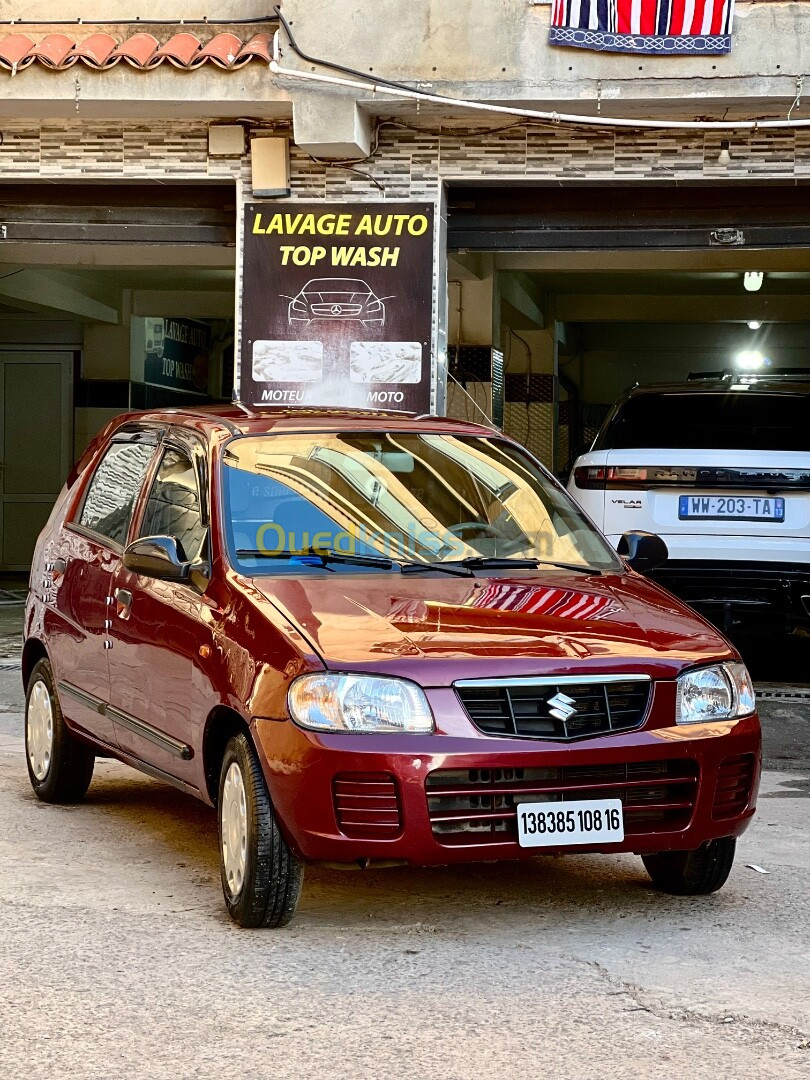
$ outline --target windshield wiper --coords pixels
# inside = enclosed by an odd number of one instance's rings
[[[337,550],[319,548],[321,549],[310,549],[305,555],[321,558],[324,565],[331,563],[339,563],[353,565],[362,565],[384,569],[400,568],[400,564],[389,558],[382,556],[373,556],[343,552]]]
[[[601,574],[600,570],[583,565],[556,561],[542,560],[531,558],[520,558],[473,556],[443,564],[448,565],[465,567],[472,571],[476,570],[499,569],[534,569],[545,566],[575,571],[587,574]]]
[[[389,558],[363,555],[341,552],[329,549],[311,549],[302,552],[292,551],[273,551],[249,549],[238,549],[236,553],[239,558],[274,559],[319,558],[324,566],[330,563],[337,563],[375,567],[382,569],[392,569],[399,565]]]
[[[457,563],[449,563],[438,561],[432,562],[414,562],[401,565],[401,571],[403,575],[432,571],[441,572],[455,576],[460,576],[469,577],[473,575],[472,569]]]

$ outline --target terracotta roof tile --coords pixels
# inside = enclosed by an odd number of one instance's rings
[[[133,67],[146,68],[154,66],[151,62],[156,56],[159,46],[158,40],[150,34],[140,33],[132,36],[118,44],[115,51],[116,55],[128,61]]]
[[[192,60],[201,49],[201,41],[191,33],[177,33],[157,50],[157,56],[167,59],[179,67],[186,68],[190,66]]]
[[[9,69],[14,71],[33,62],[34,57],[29,55],[35,41],[23,34],[13,34],[0,40],[0,64]]]
[[[249,39],[243,46],[239,55],[242,57],[248,56],[255,57],[265,60],[269,63],[272,57],[272,35],[264,33],[258,33]]]
[[[46,36],[39,43],[34,45],[29,54],[43,63],[47,67],[57,68],[67,66],[68,62],[72,64],[77,58],[70,55],[75,47],[75,40],[61,33],[53,33]]]
[[[91,67],[103,68],[109,66],[107,61],[118,62],[112,55],[118,47],[118,41],[110,34],[99,32],[92,35],[74,46],[74,50],[76,57],[83,60]]]
[[[203,45],[198,55],[193,59],[193,66],[197,66],[205,60],[209,60],[218,66],[225,68],[232,68],[237,65],[237,61],[243,45],[242,40],[235,35],[227,33],[219,33],[207,43]],[[251,58],[250,54],[244,56],[238,66],[246,62]]]
[[[35,63],[39,63],[51,70],[66,70],[79,61],[95,70],[106,70],[123,60],[133,67],[142,70],[150,70],[166,62],[184,70],[196,69],[208,63],[225,70],[234,70],[255,59],[269,63],[272,56],[272,33],[258,33],[245,40],[231,32],[220,32],[205,40],[186,30],[175,33],[162,43],[153,35],[143,32],[120,38],[106,32],[97,31],[80,40],[63,33],[38,33],[33,29],[28,33],[16,33],[0,37],[0,68],[14,75]]]

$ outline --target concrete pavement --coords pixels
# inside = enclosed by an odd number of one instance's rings
[[[579,1078],[702,1077],[796,1078],[810,1076],[810,850],[807,821],[810,775],[805,749],[789,750],[765,776],[759,816],[739,845],[737,863],[725,890],[708,898],[678,899],[656,894],[635,856],[541,858],[531,864],[366,872],[308,870],[302,904],[293,926],[281,931],[240,931],[228,921],[220,896],[214,814],[193,800],[112,762],[99,762],[86,804],[68,808],[40,805],[29,788],[22,750],[22,696],[13,660],[0,650],[0,1074],[3,1080],[87,1080],[240,1077],[421,1077],[466,1080],[481,1076]]]

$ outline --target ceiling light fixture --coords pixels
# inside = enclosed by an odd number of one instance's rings
[[[746,291],[752,292],[756,292],[760,290],[762,286],[764,278],[764,272],[745,272],[744,277],[744,287]]]
[[[737,354],[735,361],[736,365],[742,370],[753,371],[761,368],[768,362],[762,353],[757,350],[744,350]]]
[[[763,324],[757,320],[749,320],[747,324],[749,329],[753,331],[759,330]]]

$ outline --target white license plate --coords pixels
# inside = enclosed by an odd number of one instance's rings
[[[765,521],[784,522],[785,514],[785,501],[784,497],[764,496],[710,496],[680,495],[679,500],[679,519],[684,520],[692,519],[754,521]]]
[[[622,803],[620,799],[605,799],[564,802],[525,803],[517,805],[518,838],[521,847],[550,847],[612,843],[621,842],[624,838]]]

